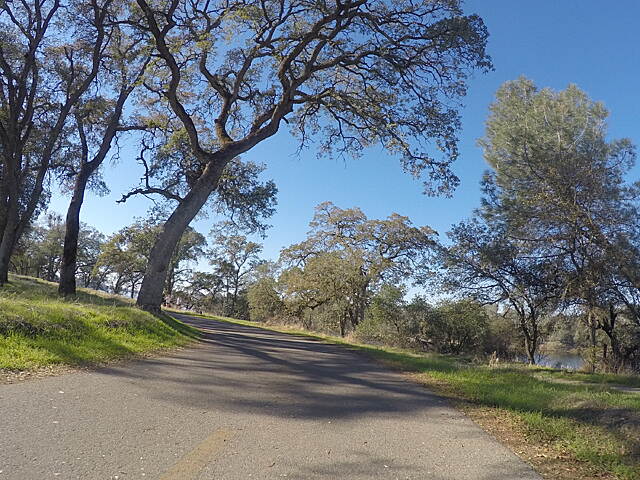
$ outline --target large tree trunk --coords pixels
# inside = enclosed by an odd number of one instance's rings
[[[0,241],[0,286],[8,282],[8,274],[10,267],[10,261],[17,239],[19,217],[17,196],[18,197],[17,185],[13,185],[9,187],[9,201],[8,199],[5,215],[5,222]]]
[[[2,238],[6,225],[7,220],[8,204],[8,180],[6,175],[3,171],[3,175],[0,179],[0,239]]]
[[[589,330],[590,346],[588,358],[590,373],[594,373],[596,371],[597,361],[597,322],[595,319],[595,315],[593,311],[593,307],[589,307],[587,318],[587,325]]]
[[[38,169],[33,189],[29,197],[25,210],[20,215],[19,208],[19,200],[20,196],[19,183],[17,180],[8,182],[8,200],[5,214],[6,216],[5,224],[0,243],[0,286],[8,281],[8,273],[10,266],[10,260],[17,243],[25,229],[29,224],[39,204],[44,188],[43,184],[47,171],[48,163],[42,162]],[[17,178],[11,170],[9,173],[11,179]]]
[[[8,274],[10,267],[10,261],[15,243],[15,228],[10,224],[13,222],[8,222],[0,243],[0,285],[4,284],[8,282]]]
[[[67,212],[66,218],[63,254],[60,270],[59,294],[66,296],[76,294],[76,274],[77,262],[78,240],[80,228],[80,213],[84,198],[87,182],[93,171],[83,166],[76,179],[74,190]]]
[[[626,360],[625,356],[622,351],[621,345],[615,328],[618,315],[613,305],[609,306],[608,316],[601,321],[600,328],[602,329],[609,339],[611,348],[611,360],[607,359],[607,355],[603,355],[603,363],[609,363],[610,367],[617,371],[623,366]]]
[[[231,317],[236,318],[237,301],[240,281],[239,277],[236,275],[234,282],[232,298],[231,311]]]
[[[217,188],[218,182],[227,162],[220,162],[207,174],[202,176],[187,195],[179,204],[165,223],[151,250],[144,278],[138,294],[137,305],[146,310],[159,313],[169,265],[176,247],[186,228],[204,205],[213,191]]]
[[[339,325],[340,329],[340,333],[341,337],[345,337],[346,333],[347,314],[343,314],[340,318]]]
[[[536,365],[536,360],[537,342],[529,338],[525,338],[525,346],[527,354],[527,357],[529,365]]]
[[[64,296],[76,294],[76,277],[77,261],[78,239],[80,227],[80,214],[88,181],[93,174],[100,166],[110,150],[112,141],[115,137],[126,100],[135,87],[133,82],[129,87],[121,89],[115,105],[115,109],[108,121],[108,125],[101,142],[99,150],[91,161],[88,160],[88,151],[85,132],[82,118],[77,116],[78,132],[82,141],[83,149],[82,163],[75,182],[73,194],[67,211],[65,236],[63,256],[60,272],[59,293]]]
[[[124,284],[124,274],[118,274],[118,275],[114,284],[113,291],[114,294],[118,295],[121,293],[123,282]]]

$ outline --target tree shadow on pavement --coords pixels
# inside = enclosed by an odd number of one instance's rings
[[[148,359],[124,366],[101,369],[102,373],[139,379],[139,386],[163,401],[219,410],[248,411],[276,416],[303,418],[342,418],[368,415],[375,412],[397,415],[429,408],[445,407],[447,402],[418,385],[406,381],[402,376],[374,363],[364,355],[341,347],[317,342],[304,338],[238,325],[193,318],[188,323],[203,330],[199,346],[157,359]]]

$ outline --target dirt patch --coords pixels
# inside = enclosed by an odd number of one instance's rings
[[[88,370],[85,368],[73,367],[65,365],[55,365],[51,366],[41,367],[31,370],[19,371],[0,369],[0,384],[12,384],[46,377],[78,372],[79,371]]]

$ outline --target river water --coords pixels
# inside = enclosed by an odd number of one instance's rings
[[[584,365],[584,361],[580,355],[574,354],[553,352],[555,353],[539,354],[536,355],[536,364],[540,366],[563,369],[574,370],[579,370]],[[521,357],[520,360],[526,363],[527,361],[526,357]]]

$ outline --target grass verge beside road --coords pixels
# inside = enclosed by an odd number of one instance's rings
[[[545,477],[563,479],[615,478],[628,480],[640,478],[640,394],[622,392],[608,387],[615,382],[616,376],[591,376],[587,374],[571,374],[573,379],[584,383],[559,383],[552,380],[554,375],[571,375],[552,370],[533,368],[522,365],[507,365],[492,367],[459,361],[455,358],[433,354],[420,354],[391,348],[358,344],[343,339],[290,328],[204,315],[197,316],[319,339],[357,350],[406,374],[436,392],[451,399],[472,418],[530,463]],[[635,377],[620,377],[620,384],[635,385]]]
[[[0,287],[0,369],[8,371],[28,370],[57,365],[68,365],[79,366],[96,364],[120,358],[184,345],[197,336],[198,331],[166,315],[156,316],[136,308],[124,298],[94,291],[81,289],[76,297],[69,299],[59,298],[56,284],[28,277],[10,276],[10,283]]]

